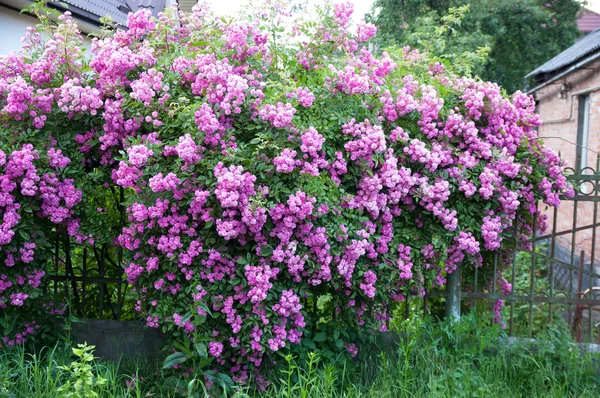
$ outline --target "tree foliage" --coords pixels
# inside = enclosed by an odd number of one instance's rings
[[[439,55],[451,53],[460,54],[476,51],[480,47],[489,47],[490,51],[488,60],[473,71],[483,79],[496,82],[510,92],[523,88],[525,75],[561,51],[571,46],[580,34],[577,28],[576,19],[582,3],[576,0],[509,0],[505,1],[485,0],[468,1],[464,0],[377,0],[368,19],[379,27],[377,42],[382,47],[397,43],[406,44],[418,48],[425,48],[430,43],[441,18],[459,7],[469,5],[469,10],[456,29],[445,34],[445,48],[428,48]]]

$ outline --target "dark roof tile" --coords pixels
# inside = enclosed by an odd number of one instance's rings
[[[94,0],[90,1],[84,0],[62,0],[67,4],[81,9],[90,13],[99,18],[109,15],[120,25],[125,25],[128,13],[120,10],[119,7],[126,8],[125,2],[118,0]]]
[[[75,15],[77,13],[77,9],[82,10],[90,14],[94,19],[98,20],[102,17],[109,15],[120,25],[125,26],[128,14],[142,9],[149,9],[156,17],[165,7],[166,0],[61,0],[68,4]]]
[[[596,29],[578,41],[572,46],[568,48],[531,72],[525,77],[527,78],[543,74],[554,72],[572,64],[588,55],[593,53],[600,49],[600,29]]]

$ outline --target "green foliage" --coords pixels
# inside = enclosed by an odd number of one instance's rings
[[[273,383],[267,391],[257,396],[280,397],[483,397],[500,397],[565,396],[596,397],[600,374],[597,355],[583,354],[570,341],[568,331],[552,326],[536,343],[508,340],[499,326],[481,327],[482,321],[471,315],[456,323],[438,323],[432,320],[415,317],[402,323],[399,330],[400,341],[391,353],[372,352],[365,360],[329,362],[324,361],[317,355],[310,356],[306,361],[299,362],[287,356],[287,366],[272,378]]]
[[[489,56],[485,64],[479,62],[472,72],[479,75],[482,79],[497,82],[510,93],[523,88],[525,75],[561,51],[572,45],[580,33],[577,28],[576,19],[582,3],[576,0],[509,0],[505,1],[485,0],[468,1],[464,0],[376,0],[372,13],[367,17],[379,26],[378,44],[385,46],[393,44],[408,45],[422,49],[427,48],[427,43],[434,43],[429,39],[436,36],[443,38],[444,45],[430,45],[428,49],[438,55],[455,54],[452,58],[461,60],[461,54],[470,55],[477,54],[479,48],[490,47]],[[468,5],[469,9],[464,18],[457,17],[456,13]],[[439,25],[449,25],[454,28],[440,31]]]
[[[486,320],[471,314],[456,322],[440,322],[419,316],[393,322],[396,339],[384,341],[385,351],[365,348],[367,352],[364,358],[351,360],[344,356],[328,359],[313,351],[303,359],[287,354],[282,368],[274,368],[264,376],[272,383],[265,391],[237,391],[225,388],[207,393],[204,387],[204,380],[178,380],[171,377],[165,378],[159,373],[146,372],[141,378],[137,369],[132,377],[124,364],[94,362],[90,347],[79,347],[77,365],[62,365],[71,362],[66,347],[58,346],[39,354],[27,355],[21,346],[3,352],[0,356],[0,398],[40,397],[49,398],[65,398],[75,391],[66,387],[86,375],[107,381],[101,384],[97,383],[84,397],[232,397],[241,398],[250,396],[263,397],[303,398],[340,397],[515,397],[519,396],[560,397],[595,397],[600,379],[599,356],[583,353],[571,342],[568,330],[558,327],[548,327],[535,343],[525,340],[509,340],[498,325],[485,326]],[[64,373],[63,368],[84,370],[76,377],[71,377],[72,371]]]
[[[136,398],[147,397],[151,387],[157,390],[151,383],[139,382],[145,378],[137,378],[140,371],[151,374],[152,367],[143,366],[139,363],[123,361],[116,363],[102,363],[94,360],[91,346],[85,346],[73,349],[67,344],[58,344],[52,348],[46,347],[39,351],[31,354],[27,353],[23,346],[18,346],[2,351],[0,355],[0,398],[13,398],[32,397],[39,398],[91,397],[112,398]],[[169,397],[174,395],[166,393],[157,396]],[[72,361],[72,353],[75,353],[78,359]]]
[[[184,334],[181,341],[175,341],[175,347],[176,351],[164,359],[162,366],[163,371],[181,366],[195,370],[194,377],[190,379],[181,375],[172,375],[168,376],[164,372],[165,381],[163,391],[174,391],[184,396],[205,396],[200,393],[207,394],[207,389],[205,383],[207,380],[218,387],[225,394],[234,393],[234,383],[230,376],[224,373],[214,371],[208,368],[214,360],[214,357],[210,357],[208,351],[207,343],[214,338],[196,334],[192,340]]]
[[[490,49],[487,44],[481,44],[489,42],[489,37],[482,35],[468,36],[462,33],[461,28],[462,23],[469,11],[470,6],[466,5],[456,8],[449,8],[446,15],[439,18],[436,13],[431,12],[419,18],[419,28],[411,32],[407,32],[407,43],[413,43],[412,46],[424,50],[428,53],[434,54],[446,62],[458,74],[470,75],[480,73],[487,60]]]
[[[95,389],[96,387],[105,385],[108,380],[100,376],[95,375],[93,369],[94,358],[93,351],[96,346],[88,346],[86,342],[85,344],[78,344],[76,348],[72,348],[73,354],[78,358],[68,365],[59,366],[58,368],[67,374],[67,380],[57,391],[62,397],[69,398],[95,398],[99,396]]]

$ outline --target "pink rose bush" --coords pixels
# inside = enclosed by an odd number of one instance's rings
[[[496,84],[455,76],[442,67],[430,73],[437,60],[407,48],[377,57],[363,43],[375,34],[376,27],[361,22],[357,32],[350,27],[351,4],[343,4],[321,11],[318,24],[289,24],[290,15],[278,4],[257,11],[255,19],[226,21],[215,17],[204,2],[187,15],[170,9],[155,19],[145,10],[129,16],[129,29],[94,41],[89,58],[77,51],[81,38],[68,14],[45,43],[39,31],[28,31],[23,52],[0,59],[0,131],[3,135],[0,248],[4,265],[0,274],[0,306],[19,309],[44,274],[44,260],[52,253],[44,242],[50,232],[64,228],[73,241],[83,246],[109,240],[125,250],[125,275],[139,297],[136,309],[150,328],[161,328],[176,340],[211,341],[197,354],[211,357],[216,368],[228,370],[236,382],[245,382],[255,370],[268,365],[277,352],[296,347],[314,348],[314,342],[359,355],[358,331],[385,330],[393,303],[412,295],[422,296],[427,288],[444,286],[446,276],[462,264],[467,275],[476,267],[492,283],[490,260],[493,251],[511,251],[514,233],[521,239],[532,235],[534,222],[543,227],[545,217],[536,202],[558,205],[561,196],[574,194],[564,177],[562,161],[537,138],[535,127],[540,124],[533,99],[519,92],[507,99]],[[96,212],[119,188],[123,188],[127,221],[113,241],[92,227],[100,221],[83,223],[83,213],[115,228],[114,212]],[[294,26],[287,41],[268,36],[274,26]],[[41,230],[19,235],[23,225],[41,225]]]

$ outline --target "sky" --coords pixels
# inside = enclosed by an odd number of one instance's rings
[[[600,13],[600,0],[588,0],[587,3],[587,8],[588,8],[598,13]]]

